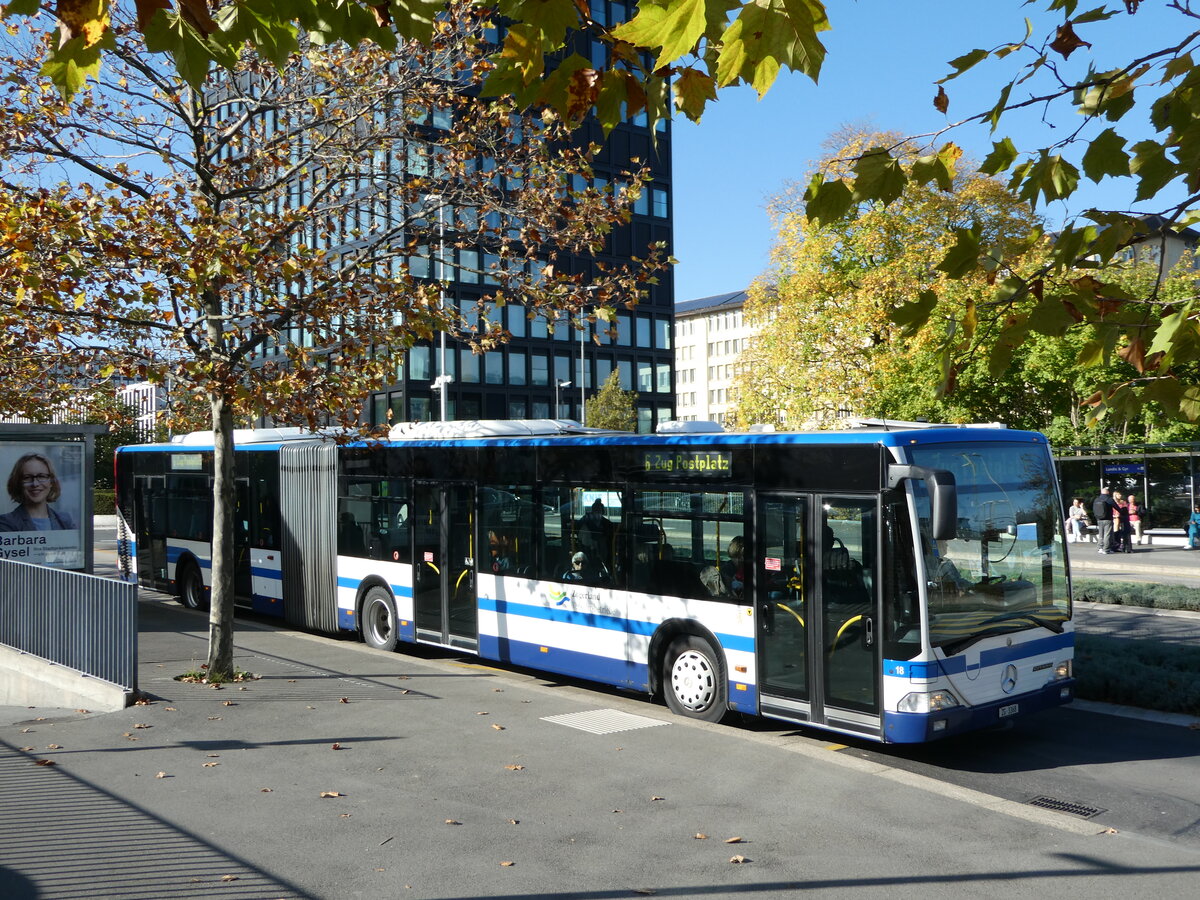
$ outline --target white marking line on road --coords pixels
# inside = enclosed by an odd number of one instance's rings
[[[602,735],[671,724],[665,721],[626,713],[611,709],[600,709],[588,711],[543,717],[543,721],[559,724],[598,735]]]

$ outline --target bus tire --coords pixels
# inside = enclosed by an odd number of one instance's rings
[[[727,685],[717,653],[708,641],[697,636],[684,634],[674,639],[668,647],[663,659],[663,692],[667,705],[671,711],[681,716],[718,723],[728,712]]]
[[[190,610],[201,611],[207,608],[209,604],[209,597],[204,585],[200,568],[195,561],[189,559],[181,564],[176,580],[177,598],[181,605]]]
[[[364,642],[370,647],[390,652],[396,649],[398,642],[398,622],[393,599],[389,591],[380,586],[373,586],[367,592],[363,600],[360,615],[360,627]]]

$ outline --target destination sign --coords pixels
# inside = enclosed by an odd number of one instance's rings
[[[660,450],[643,452],[643,469],[645,473],[679,477],[728,478],[732,476],[732,453],[728,451],[683,451]]]

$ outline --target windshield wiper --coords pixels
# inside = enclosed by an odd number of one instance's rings
[[[1044,628],[1058,634],[1064,633],[1065,627],[1061,621],[1042,618],[1034,613],[1026,612],[1018,612],[1007,615],[998,616],[981,623],[980,630],[972,634],[947,643],[939,645],[949,657],[958,653],[984,638],[1005,632],[990,630],[994,626],[1019,620],[1026,620],[1038,627]]]

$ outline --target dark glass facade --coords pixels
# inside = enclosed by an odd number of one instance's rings
[[[1088,505],[1102,486],[1137,495],[1150,511],[1150,527],[1184,528],[1194,503],[1200,502],[1200,445],[1168,445],[1157,447],[1123,447],[1104,450],[1087,448],[1070,455],[1065,452],[1055,458],[1064,502],[1069,505],[1072,497],[1081,497]]]
[[[444,352],[440,339],[418,344],[407,355],[393,382],[371,395],[365,413],[371,424],[439,419],[441,402],[438,390],[446,389],[446,419],[584,418],[582,406],[616,370],[622,389],[637,392],[638,431],[649,431],[675,416],[675,391],[672,341],[674,314],[673,274],[669,269],[658,274],[658,283],[649,286],[635,308],[618,312],[613,337],[587,325],[582,333],[574,320],[528,319],[526,309],[514,304],[490,312],[513,336],[507,345],[482,355],[472,354],[468,345],[447,334]],[[672,252],[671,139],[670,124],[663,121],[653,133],[643,112],[620,123],[606,139],[598,122],[588,121],[577,131],[578,142],[602,147],[594,162],[595,185],[613,184],[624,170],[648,166],[653,176],[634,208],[631,222],[613,230],[596,259],[569,258],[557,264],[560,272],[581,275],[585,285],[593,278],[596,263],[613,265],[646,255],[649,244],[661,242]],[[443,262],[447,302],[471,308],[490,287],[480,282],[478,251],[458,249]],[[632,11],[629,4],[592,0],[589,9],[594,20],[605,25],[626,20]],[[575,49],[601,67],[607,63],[602,44],[583,41]],[[435,263],[427,274],[435,280],[439,274]]]

